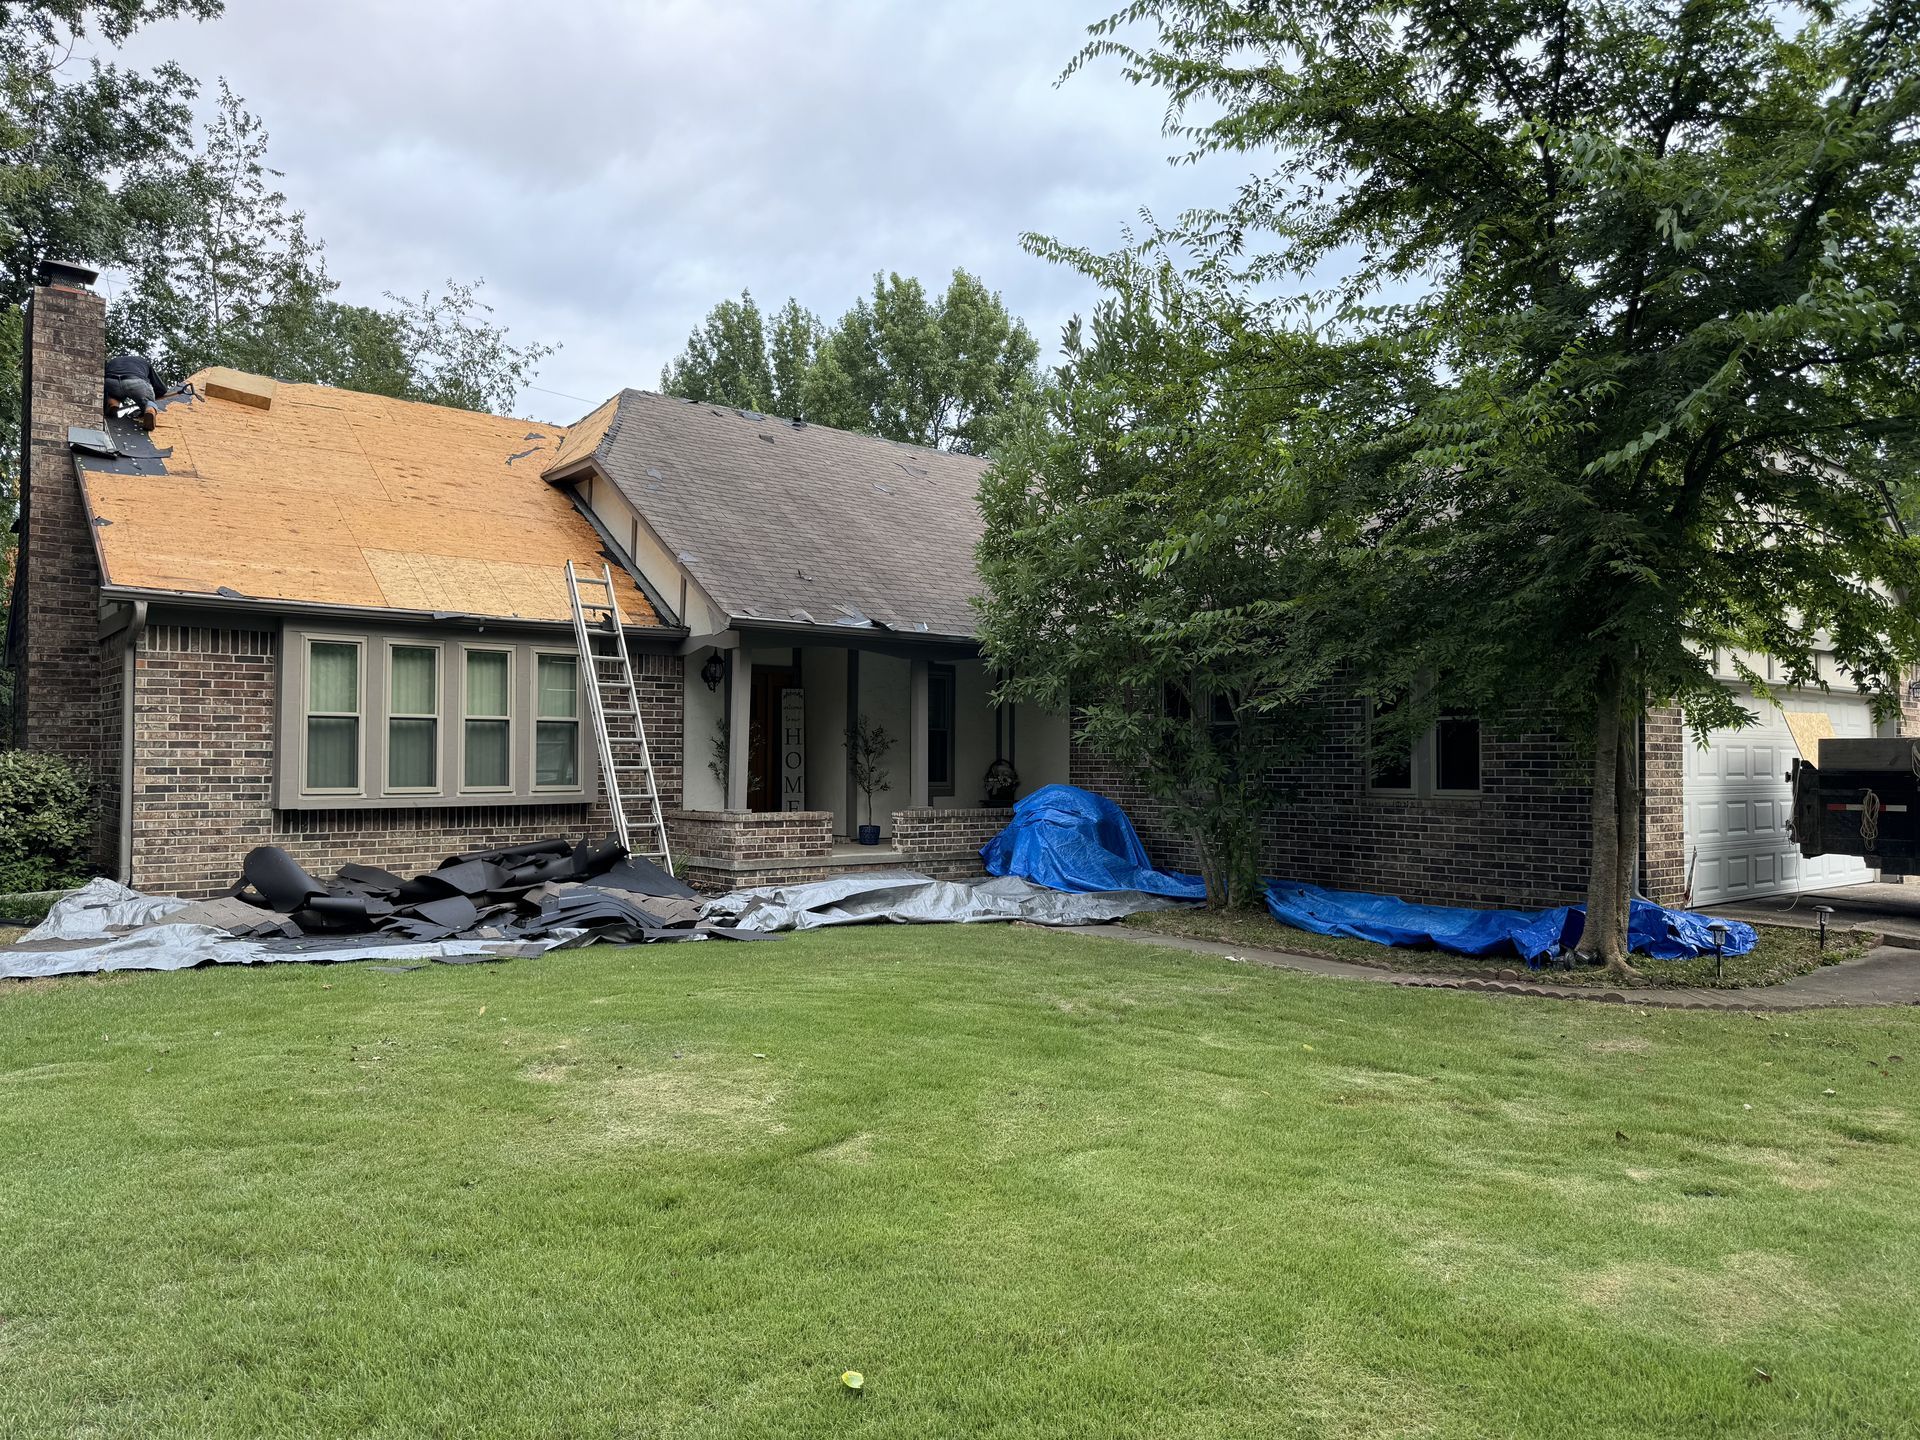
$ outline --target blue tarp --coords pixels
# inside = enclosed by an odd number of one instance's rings
[[[1125,812],[1112,801],[1078,787],[1048,784],[1016,803],[1010,824],[980,851],[990,876],[1014,875],[1053,889],[1078,892],[1136,890],[1177,899],[1205,899],[1205,885],[1198,877],[1156,871]]]
[[[1538,911],[1486,910],[1413,904],[1391,896],[1339,891],[1290,882],[1270,882],[1266,894],[1268,910],[1279,921],[1316,934],[1347,936],[1389,945],[1432,946],[1455,953],[1480,956],[1511,951],[1532,962],[1577,944],[1584,927],[1585,906],[1556,907]],[[1628,938],[1632,950],[1655,959],[1683,959],[1714,952],[1708,917],[1635,899],[1630,906]],[[1752,950],[1758,939],[1751,926],[1727,920],[1722,953],[1738,956]]]
[[[980,852],[990,875],[1014,875],[1057,890],[1080,892],[1132,890],[1179,899],[1205,899],[1205,885],[1197,877],[1155,870],[1124,811],[1111,800],[1076,787],[1049,784],[1015,804],[1012,822]],[[1584,905],[1535,911],[1483,910],[1414,904],[1392,897],[1272,880],[1265,891],[1269,910],[1281,922],[1318,934],[1343,935],[1389,945],[1430,946],[1471,956],[1510,952],[1532,961],[1577,944],[1584,925]],[[1635,899],[1630,906],[1629,939],[1632,950],[1656,959],[1681,959],[1714,952],[1708,917]],[[1747,953],[1758,940],[1751,926],[1728,920],[1722,951],[1729,956]]]

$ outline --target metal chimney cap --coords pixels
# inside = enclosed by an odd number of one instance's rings
[[[41,261],[36,272],[37,283],[44,285],[61,285],[86,289],[91,287],[98,279],[99,270],[77,262],[46,258]]]

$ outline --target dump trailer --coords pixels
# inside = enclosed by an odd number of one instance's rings
[[[1887,875],[1920,874],[1920,739],[1909,737],[1859,739],[1826,737],[1817,740],[1817,763],[1796,757],[1788,777],[1792,795],[1792,836],[1803,857],[1837,854],[1860,856]]]

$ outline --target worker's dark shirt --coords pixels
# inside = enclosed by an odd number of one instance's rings
[[[164,394],[166,387],[158,371],[147,357],[133,354],[120,354],[107,361],[104,374],[110,379],[141,379],[151,386],[156,396]]]

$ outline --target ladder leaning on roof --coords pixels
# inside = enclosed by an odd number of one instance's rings
[[[622,846],[671,870],[668,836],[609,565],[603,565],[601,577],[581,576],[570,559],[566,571],[574,632],[584,676],[584,686],[614,831]],[[651,839],[644,848],[634,849],[627,813],[628,796],[636,791],[645,798],[644,824],[633,826]],[[598,592],[599,599],[584,599],[581,591]],[[595,641],[608,641],[608,648],[597,648]]]

